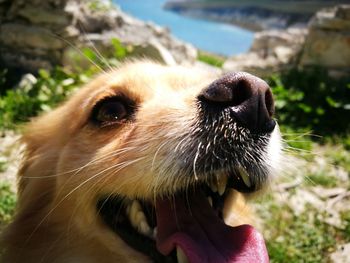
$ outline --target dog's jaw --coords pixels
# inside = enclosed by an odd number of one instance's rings
[[[266,249],[262,238],[251,226],[239,226],[231,228],[223,223],[223,209],[225,200],[232,188],[241,192],[254,193],[264,188],[276,169],[281,147],[278,129],[271,117],[273,109],[269,110],[266,116],[268,123],[274,124],[262,130],[257,130],[244,127],[237,121],[235,108],[226,104],[208,105],[207,101],[193,100],[185,107],[182,102],[173,104],[170,99],[169,105],[162,105],[158,108],[148,109],[147,113],[165,111],[169,118],[160,120],[156,118],[145,124],[142,117],[135,125],[136,139],[143,135],[141,131],[144,127],[155,130],[154,136],[159,139],[139,140],[136,144],[136,148],[140,150],[138,157],[147,159],[141,161],[144,170],[135,171],[134,176],[147,184],[146,193],[122,194],[118,191],[119,197],[126,199],[126,204],[117,206],[118,211],[125,210],[122,221],[132,226],[132,232],[137,231],[141,236],[138,241],[145,239],[150,243],[149,251],[145,251],[124,233],[118,232],[118,227],[114,228],[119,235],[123,236],[126,242],[145,253],[152,254],[153,260],[161,262],[165,260],[173,260],[176,253],[179,263],[185,259],[192,263],[203,262],[249,262],[257,259],[261,262],[268,262]],[[191,214],[191,207],[195,204],[196,208],[192,208],[194,214],[200,214],[199,210],[209,209],[212,213],[201,213],[205,217],[212,218],[213,225],[224,230],[226,237],[220,240],[202,230],[199,226],[204,224],[206,229],[210,232],[210,224],[205,223],[199,224]],[[133,213],[128,212],[137,200],[151,203],[153,222],[141,209]],[[198,229],[192,235],[204,237],[199,240],[193,240],[189,231],[169,222],[181,223],[181,220],[192,227]],[[102,214],[108,225],[112,226],[118,223]],[[215,238],[223,250],[214,252],[216,245]],[[209,239],[213,243],[212,248],[206,245]],[[145,108],[140,108],[139,114],[143,116]],[[209,207],[211,202],[215,202],[214,209]],[[182,96],[174,93],[177,101]],[[176,213],[183,214],[182,218],[177,218]],[[159,252],[164,256],[171,255],[163,259]],[[260,85],[267,85],[259,80]],[[172,210],[171,205],[177,207]],[[155,235],[155,226],[158,230]],[[99,209],[105,211],[100,205]],[[224,244],[230,244],[227,248]],[[156,128],[160,126],[165,129]],[[135,186],[139,183],[135,181]],[[208,193],[208,189],[213,195]]]
[[[198,178],[191,177],[184,188],[178,181],[177,190],[172,193],[166,193],[159,191],[160,195],[150,200],[153,220],[150,224],[149,212],[144,211],[151,209],[139,204],[139,209],[134,209],[136,203],[145,203],[136,201],[124,200],[124,204],[113,208],[114,210],[119,212],[118,218],[129,223],[136,232],[140,235],[139,241],[144,239],[148,243],[146,251],[140,249],[144,253],[151,255],[155,262],[187,262],[224,262],[222,258],[226,258],[226,262],[250,262],[257,259],[261,262],[269,262],[264,242],[261,236],[253,227],[246,225],[237,226],[233,228],[223,223],[223,210],[225,201],[231,194],[233,187],[245,192],[255,192],[259,189],[263,189],[266,183],[262,182],[257,186],[254,181],[259,175],[259,170],[253,177],[242,167],[232,167],[227,169],[223,167],[215,171],[208,171],[202,170],[197,174]],[[274,173],[277,166],[280,148],[278,127],[264,144],[267,150],[260,153],[266,161],[262,167],[268,167],[268,173],[263,169],[266,182],[270,179],[270,174]],[[217,239],[217,242],[221,242],[222,251],[217,251],[207,245],[201,247],[195,246],[196,242],[202,243],[215,239],[215,235],[206,237],[202,241],[191,239],[189,234],[193,229],[187,232],[186,228],[178,228],[182,223],[192,226],[198,233],[193,235],[201,236],[206,235],[200,226],[204,224],[204,229],[213,229],[208,232],[216,233],[213,227],[220,229],[226,233],[227,238]],[[118,228],[118,223],[105,217],[107,224],[111,226],[115,225],[114,230],[129,244],[139,250],[141,247],[128,238],[129,233],[119,233]],[[202,220],[200,225],[194,215],[212,218],[212,224]],[[230,247],[225,247],[224,244],[230,244]],[[164,258],[161,254],[170,256]],[[180,172],[182,167],[177,168]],[[227,255],[226,251],[230,251]]]

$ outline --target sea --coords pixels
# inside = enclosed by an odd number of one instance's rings
[[[174,36],[182,40],[190,43],[199,49],[218,54],[227,56],[234,55],[246,52],[252,44],[254,33],[233,25],[186,17],[162,8],[166,0],[113,0],[114,3],[120,6],[123,11],[135,17],[145,21],[150,21],[159,25],[169,28]]]

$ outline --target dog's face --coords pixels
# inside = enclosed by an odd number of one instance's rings
[[[152,262],[252,262],[259,258],[261,262],[268,261],[263,240],[253,228],[247,225],[232,227],[225,224],[223,220],[228,220],[237,191],[249,194],[258,191],[264,187],[277,166],[281,148],[278,128],[272,118],[274,108],[271,92],[264,81],[245,73],[232,73],[220,78],[202,71],[179,67],[166,67],[146,62],[128,63],[119,69],[99,76],[58,109],[36,120],[29,127],[23,139],[27,145],[26,161],[21,170],[19,212],[14,222],[17,235],[21,232],[22,250],[37,250],[52,247],[46,254],[68,260],[80,259],[84,262]],[[21,230],[18,222],[25,221],[27,226]],[[45,233],[46,244],[40,240]],[[56,237],[48,238],[47,231]]]

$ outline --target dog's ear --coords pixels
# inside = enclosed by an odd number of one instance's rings
[[[54,197],[56,180],[55,171],[59,149],[59,143],[62,138],[58,135],[62,132],[62,119],[60,117],[64,109],[62,107],[57,110],[35,119],[25,126],[21,141],[25,147],[21,167],[18,173],[18,197],[16,213],[12,222],[4,231],[0,239],[0,247],[11,250],[11,247],[19,247],[31,234],[34,228],[43,218],[46,214]]]
[[[21,140],[25,147],[21,167],[18,173],[18,211],[22,214],[31,213],[42,209],[52,201],[57,176],[55,171],[57,162],[60,145],[62,129],[61,112],[64,109],[60,109],[35,119],[25,127]],[[25,208],[28,212],[24,211]]]
[[[18,175],[18,197],[19,195],[18,206],[20,212],[22,208],[30,209],[34,207],[38,208],[46,205],[52,200],[57,176],[56,169],[60,152],[65,145],[71,138],[74,133],[82,127],[87,117],[84,115],[88,114],[89,104],[90,92],[89,85],[94,89],[94,84],[89,84],[86,89],[73,95],[70,100],[67,101],[55,110],[33,119],[30,123],[25,126],[22,137],[22,142],[25,146],[24,158]]]

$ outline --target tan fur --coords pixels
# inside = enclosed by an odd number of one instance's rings
[[[32,121],[26,128],[22,139],[26,147],[23,165],[19,172],[18,206],[14,221],[4,232],[1,246],[5,248],[4,262],[85,262],[149,262],[148,258],[129,247],[113,232],[104,224],[96,212],[97,198],[104,194],[120,194],[131,198],[135,197],[152,201],[155,195],[170,193],[185,182],[174,182],[172,171],[165,170],[164,165],[172,161],[171,157],[175,146],[179,143],[177,136],[182,134],[195,115],[194,100],[198,92],[217,77],[207,73],[176,67],[168,68],[146,62],[124,64],[122,68],[101,75],[80,90],[64,104],[55,110]],[[96,102],[102,98],[122,93],[138,103],[140,107],[135,124],[127,124],[118,128],[96,129],[89,124],[89,115]],[[233,191],[231,201],[225,205],[225,216],[234,225],[237,218],[231,217],[232,209],[236,207],[240,223],[246,223],[249,211],[243,207],[244,199]]]

